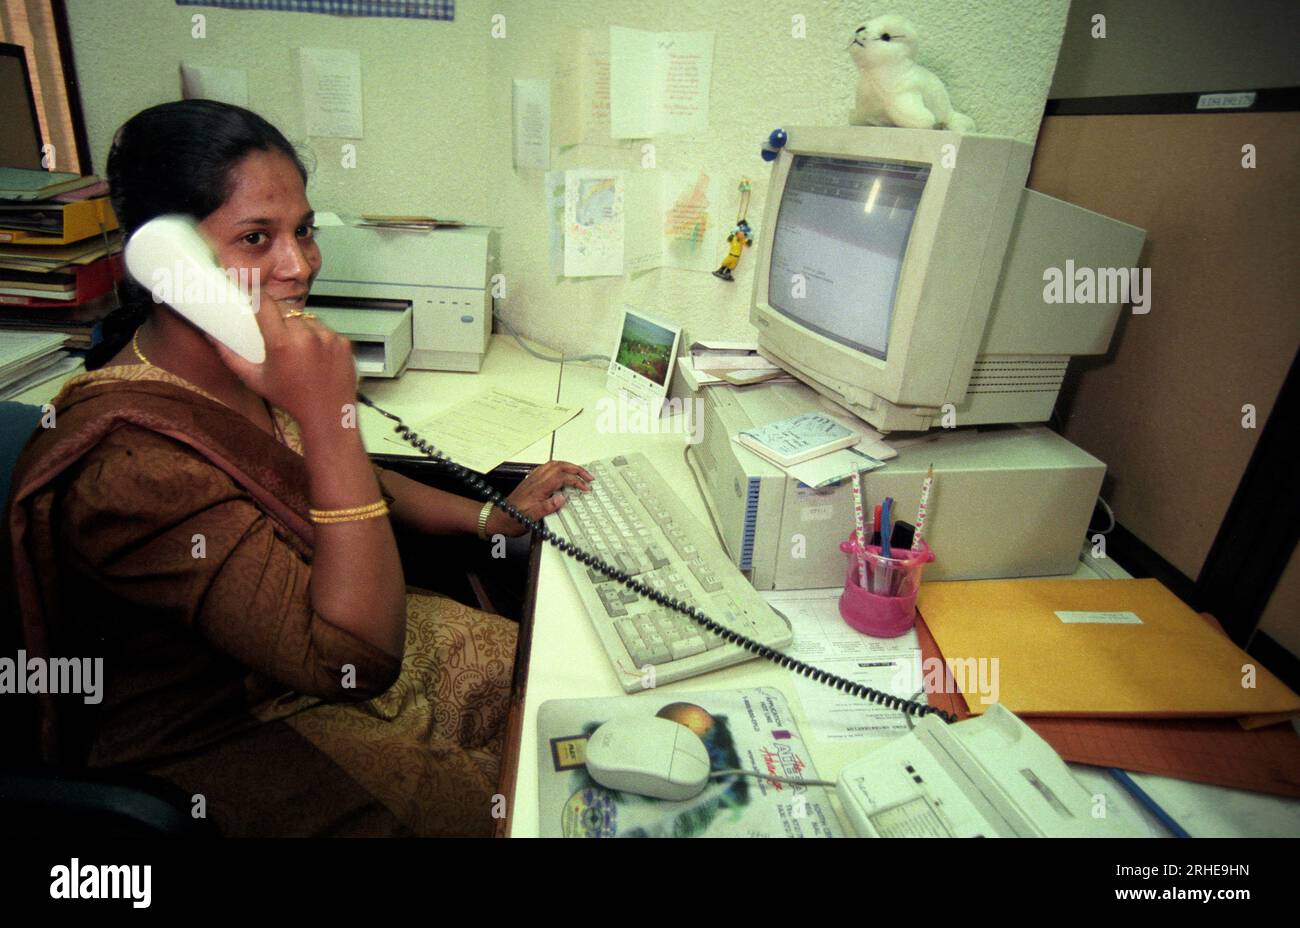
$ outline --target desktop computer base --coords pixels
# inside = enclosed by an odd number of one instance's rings
[[[886,496],[893,496],[895,519],[915,522],[922,480],[931,464],[935,472],[926,537],[937,558],[926,569],[926,580],[984,579],[1073,574],[1105,471],[1104,464],[1043,426],[1003,426],[981,429],[937,430],[909,437],[889,436],[899,455],[879,469],[863,474],[864,503],[871,509]],[[839,415],[847,425],[855,422],[803,384],[777,384],[735,390],[716,388],[703,390],[702,439],[686,453],[727,554],[759,591],[842,586],[846,561],[838,546],[853,530],[854,516],[850,483],[819,489],[808,488],[731,439],[740,430],[813,410]]]

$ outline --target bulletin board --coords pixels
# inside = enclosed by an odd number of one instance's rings
[[[454,21],[455,0],[175,0],[178,6],[208,6],[235,9],[317,13],[337,15],[441,20]]]

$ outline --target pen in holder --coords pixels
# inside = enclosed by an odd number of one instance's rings
[[[924,565],[935,559],[935,555],[923,540],[917,550],[894,548],[891,557],[883,556],[879,545],[859,546],[856,536],[852,536],[839,547],[849,558],[844,592],[839,601],[840,612],[846,623],[860,632],[877,637],[898,637],[913,627],[915,620],[915,606]]]

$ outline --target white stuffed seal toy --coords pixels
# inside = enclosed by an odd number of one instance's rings
[[[920,38],[915,27],[901,16],[890,14],[872,19],[856,30],[849,52],[860,72],[855,105],[849,121],[854,125],[891,125],[908,128],[946,128],[961,132],[973,131],[975,125],[970,118],[952,108],[946,88],[938,77],[915,61]]]

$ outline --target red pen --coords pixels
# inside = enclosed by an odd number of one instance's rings
[[[874,508],[874,515],[872,543],[879,545],[881,540],[881,534],[882,506],[877,504]]]

